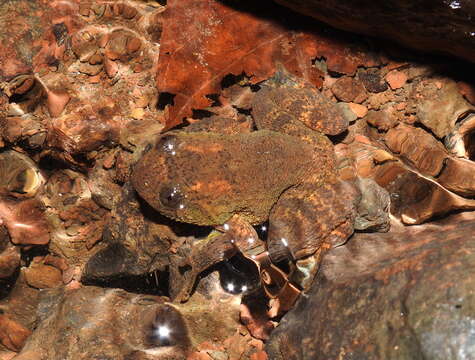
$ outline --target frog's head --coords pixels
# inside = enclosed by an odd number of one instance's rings
[[[186,133],[177,131],[166,134],[160,137],[154,147],[144,154],[135,167],[132,176],[132,184],[142,198],[155,209],[167,217],[180,221],[200,225],[215,225],[224,223],[230,216],[224,196],[224,192],[215,186],[225,182],[221,177],[223,173],[219,166],[215,155],[210,153],[216,150],[216,146],[220,146],[213,135],[206,135],[202,133]]]

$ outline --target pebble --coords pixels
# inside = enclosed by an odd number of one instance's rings
[[[407,80],[407,76],[404,72],[396,70],[393,70],[388,73],[385,78],[387,82],[393,91],[394,90],[402,87],[406,84]]]
[[[362,118],[363,117],[367,114],[368,110],[364,105],[359,104],[351,102],[349,103],[347,103],[350,108],[358,118]]]

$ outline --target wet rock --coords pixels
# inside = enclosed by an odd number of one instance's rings
[[[329,1],[325,2],[317,0],[277,0],[277,2],[341,29],[381,37],[389,38],[409,47],[426,51],[450,54],[471,61],[475,61],[475,36],[471,19],[475,14],[475,3],[471,1],[420,0],[416,2],[395,0],[385,3],[374,2],[367,0],[356,3],[352,1]]]
[[[431,224],[412,228],[394,227],[388,234],[357,234],[344,246],[334,249],[325,257],[316,282],[307,295],[300,298],[295,308],[287,314],[273,333],[266,347],[271,359],[307,359],[352,358],[377,359],[385,358],[446,359],[459,358],[453,354],[469,357],[473,352],[473,319],[475,315],[474,300],[472,291],[474,279],[466,269],[473,267],[475,263],[474,241],[465,235],[474,231],[475,212],[455,215]]]
[[[27,156],[16,151],[7,151],[0,153],[0,193],[10,195],[21,198],[35,196],[41,188],[45,181],[43,176],[35,163]]]
[[[32,262],[29,267],[24,270],[25,279],[27,284],[35,288],[41,289],[52,288],[62,285],[62,274],[60,270],[52,266],[43,264],[42,263]]]
[[[12,243],[16,245],[47,245],[50,239],[49,229],[50,227],[46,218],[44,204],[35,198],[24,200],[13,200],[9,198],[0,198],[0,217],[8,230]]]
[[[167,305],[158,297],[135,295],[116,289],[106,289],[91,287],[85,287],[67,292],[62,289],[53,290],[44,293],[38,309],[39,325],[18,358],[28,360],[31,353],[36,353],[36,359],[88,359],[96,357],[113,359],[127,357],[139,359],[148,359],[147,354],[153,354],[155,349],[172,359],[181,359],[189,346],[188,331],[180,314],[171,305]],[[159,333],[154,333],[160,326],[166,326],[170,333],[162,338]],[[79,341],[73,343],[68,340],[77,336]]]
[[[14,274],[19,267],[20,263],[20,253],[19,248],[14,246],[10,244],[6,244],[6,246],[2,249],[1,239],[3,234],[8,242],[8,235],[7,237],[3,227],[0,230],[0,279],[8,278]]]
[[[51,241],[50,248],[53,253],[60,254],[66,257],[71,264],[76,264],[83,263],[96,243],[102,239],[104,228],[107,222],[107,214],[106,210],[98,206],[92,199],[91,192],[88,186],[85,176],[77,172],[70,170],[58,170],[48,179],[42,199],[48,207],[47,213],[49,222],[51,225]]]
[[[36,322],[36,310],[38,303],[38,298],[39,290],[31,287],[26,283],[24,271],[20,271],[12,288],[6,297],[0,300],[0,309],[12,319],[19,323],[26,328],[30,330],[34,329]]]
[[[219,286],[219,279],[216,272],[210,275],[201,283],[194,296],[185,305],[175,305],[158,296],[132,294],[120,289],[106,289],[95,287],[82,287],[76,290],[55,289],[42,292],[41,302],[38,308],[38,327],[18,357],[20,359],[29,359],[32,353],[36,353],[36,359],[55,360],[71,358],[78,359],[104,358],[117,359],[121,358],[140,359],[184,359],[191,351],[210,348],[227,350],[219,347],[229,338],[235,335],[239,311],[239,296],[225,293]],[[251,339],[249,335],[245,336],[238,334],[242,340],[238,342],[250,350],[248,343]],[[209,311],[211,306],[219,310],[219,314]],[[70,338],[77,338],[78,341],[71,342]]]
[[[31,333],[28,329],[25,328],[20,324],[11,319],[6,315],[2,312],[0,312],[0,342],[7,348],[13,351],[19,351],[23,346],[26,340]]]

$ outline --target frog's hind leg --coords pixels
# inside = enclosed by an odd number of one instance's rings
[[[269,225],[268,250],[273,261],[278,262],[291,259],[295,261],[315,255],[319,261],[321,253],[325,249],[343,244],[353,232],[353,227],[359,199],[359,191],[349,182],[339,181],[323,185],[312,191],[309,185],[294,188],[284,192],[270,213]]]

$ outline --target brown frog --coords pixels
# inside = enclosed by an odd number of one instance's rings
[[[325,134],[336,135],[346,130],[348,124],[331,103],[316,90],[307,88],[286,88],[264,87],[255,95],[251,111],[258,131],[247,133],[224,133],[187,130],[172,131],[161,136],[154,148],[145,154],[135,167],[132,177],[133,185],[141,197],[162,214],[179,221],[201,225],[223,226],[224,231],[232,232],[227,221],[233,217],[254,225],[269,220],[267,247],[273,261],[288,259],[298,260],[310,256],[322,247],[343,243],[353,231],[353,223],[355,215],[355,191],[353,187],[337,180],[335,160],[333,145]]]

